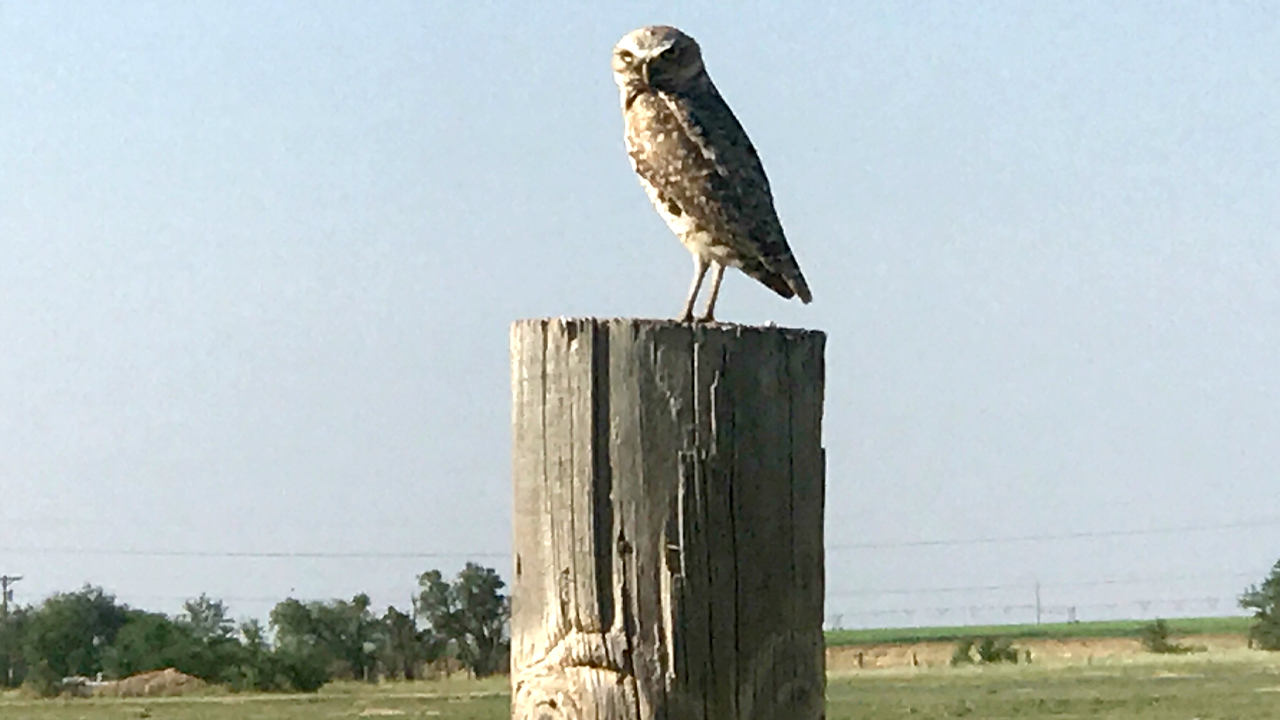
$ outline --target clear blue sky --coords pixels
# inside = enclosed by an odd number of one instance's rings
[[[814,305],[788,304],[737,273],[728,276],[718,310],[723,319],[828,330],[828,613],[851,625],[1025,619],[1037,578],[1046,609],[1076,604],[1082,617],[1229,613],[1234,595],[1280,556],[1280,23],[1274,3],[1067,2],[671,4],[343,2],[0,3],[0,573],[25,574],[16,595],[24,603],[92,581],[137,605],[171,612],[200,591],[229,599],[234,614],[261,616],[286,594],[315,599],[369,591],[379,605],[405,603],[418,572],[475,558],[506,571],[510,539],[508,325],[514,318],[562,315],[671,317],[681,309],[690,259],[652,209],[626,163],[608,53],[621,34],[646,23],[674,23],[701,41],[709,71],[760,149],[789,238],[815,294]],[[435,557],[237,557],[226,553],[443,553]],[[961,541],[1034,535],[1086,537],[966,544]],[[1193,526],[1217,529],[1091,536]]]

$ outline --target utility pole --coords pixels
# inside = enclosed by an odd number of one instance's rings
[[[1035,615],[1036,617],[1035,622],[1036,626],[1041,624],[1041,613],[1042,609],[1041,604],[1041,599],[1040,584],[1037,578],[1035,582]]]
[[[8,616],[9,603],[12,597],[11,585],[21,580],[24,576],[12,576],[4,575],[0,577],[0,609],[0,619],[7,620]]]
[[[3,631],[8,622],[9,616],[9,603],[12,598],[11,586],[22,579],[22,576],[1,575],[0,580],[0,631]],[[12,687],[13,681],[12,649],[10,646],[8,632],[3,633],[5,643],[4,652],[5,678],[4,687]]]

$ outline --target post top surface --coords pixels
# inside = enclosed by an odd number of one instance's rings
[[[705,323],[701,322],[691,323],[668,319],[626,318],[567,317],[551,317],[547,318],[528,318],[517,320],[513,323],[513,328],[528,325],[542,325],[554,323],[578,329],[590,326],[603,328],[614,327],[629,327],[634,329],[653,330],[667,329],[712,334],[721,333],[733,335],[739,335],[751,333],[778,333],[795,336],[814,335],[826,337],[825,331],[815,329],[784,327],[771,323],[764,325],[749,325],[721,322]]]

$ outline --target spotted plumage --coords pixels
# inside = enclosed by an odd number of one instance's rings
[[[650,25],[627,34],[615,45],[612,63],[614,78],[620,90],[627,151],[633,167],[659,214],[694,257],[695,270],[693,282],[680,321],[692,322],[695,301],[708,268],[714,268],[705,313],[698,319],[714,322],[714,308],[725,267],[736,266],[785,298],[796,296],[808,304],[812,296],[788,244],[774,207],[769,183],[753,145],[706,72],[698,43],[674,27]]]

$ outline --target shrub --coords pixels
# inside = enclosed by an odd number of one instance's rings
[[[963,639],[958,642],[951,659],[951,665],[955,666],[974,663],[989,664],[1008,662],[1017,664],[1019,657],[1019,653],[1009,638],[988,637]]]
[[[1197,649],[1172,642],[1168,624],[1162,619],[1157,619],[1152,623],[1143,626],[1139,631],[1139,638],[1146,649],[1151,652],[1165,654],[1177,654],[1193,652]]]
[[[42,697],[55,697],[61,692],[61,677],[51,666],[47,660],[41,659],[30,668],[23,685]]]
[[[327,683],[330,677],[326,659],[322,653],[310,648],[283,648],[276,651],[274,659],[277,673],[275,683],[277,687],[297,692],[314,692]]]
[[[1004,638],[984,637],[980,643],[977,650],[980,661],[984,663],[1018,662],[1018,651],[1013,647],[1010,639]]]

